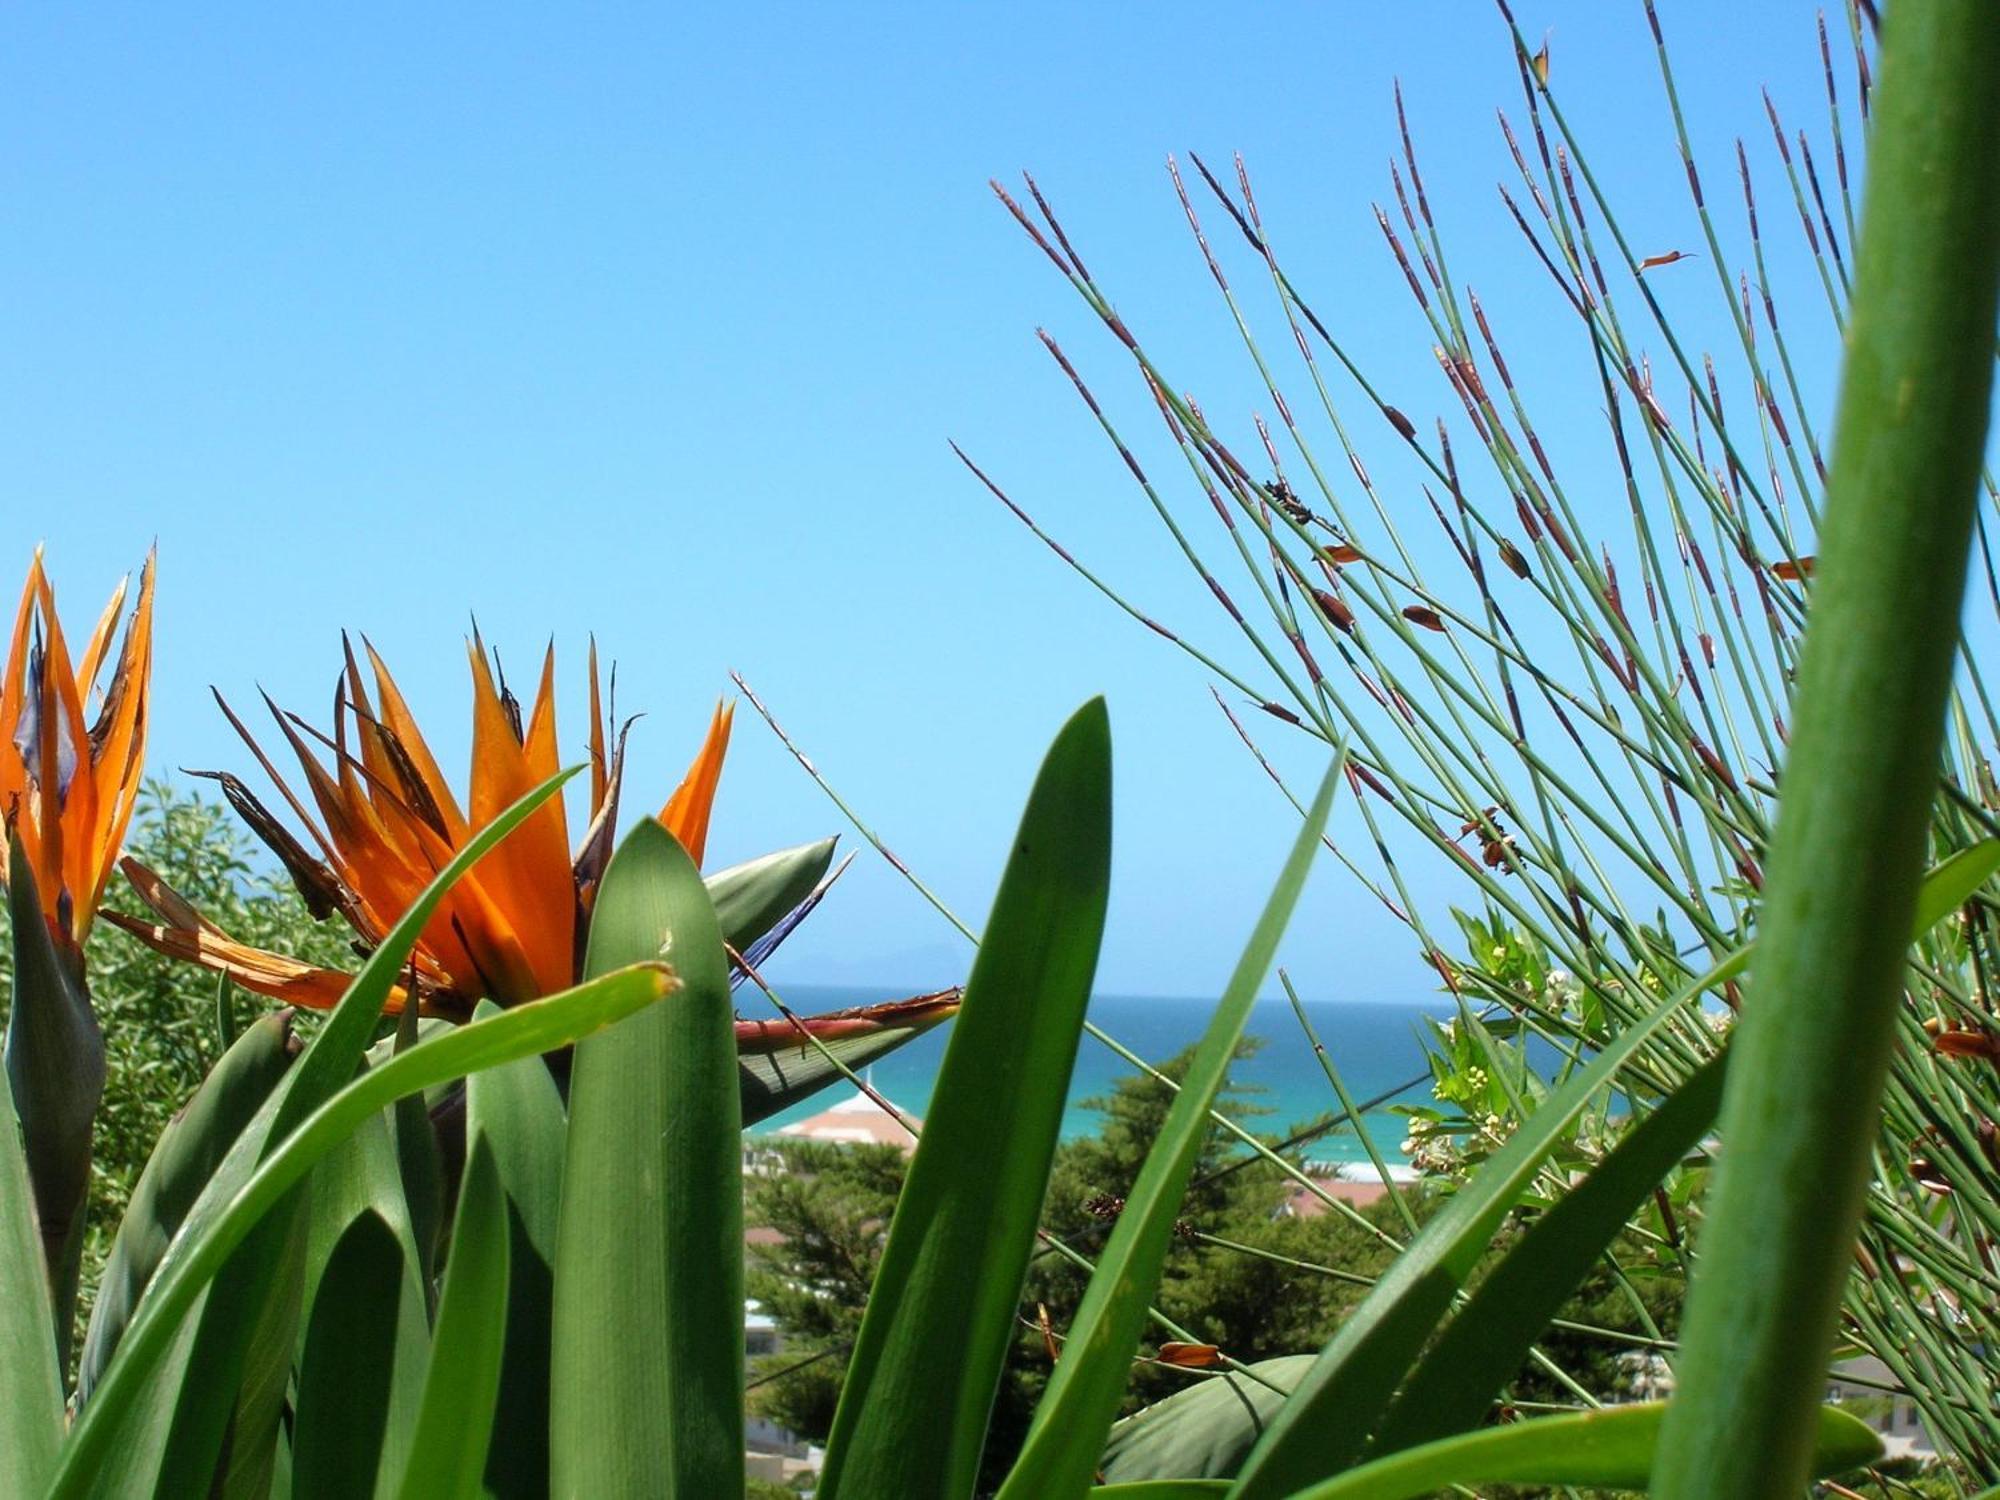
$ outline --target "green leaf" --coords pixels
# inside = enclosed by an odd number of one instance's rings
[[[1105,1439],[1130,1380],[1131,1363],[1209,1125],[1208,1114],[1232,1064],[1251,1010],[1309,874],[1345,761],[1343,752],[1328,770],[1283,869],[1221,999],[1093,1273],[1049,1383],[1036,1410],[1022,1451],[1000,1492],[1000,1500],[1072,1494],[1086,1487],[1095,1473]]]
[[[1536,1171],[1593,1097],[1613,1083],[1619,1069],[1668,1018],[1704,991],[1743,970],[1750,950],[1740,949],[1615,1038],[1596,1058],[1544,1101],[1407,1246],[1345,1322],[1251,1454],[1235,1493],[1256,1500],[1277,1500],[1352,1463],[1414,1360]]]
[[[682,984],[670,1001],[578,1046],[571,1077],[570,1118],[557,1249],[552,1338],[551,1465],[556,1493],[701,1497],[740,1494],[744,1485],[741,1146],[734,1025],[727,960],[712,904],[692,860],[657,822],[642,819],[613,856],[596,899],[586,957],[586,973],[664,954]]]
[[[60,1368],[27,1167],[17,1131],[9,1086],[0,1076],[0,1286],[9,1289],[0,1300],[0,1494],[27,1495],[38,1494],[53,1472],[65,1425]]]
[[[556,1049],[660,1000],[670,987],[670,976],[658,965],[636,967],[439,1035],[357,1078],[311,1114],[262,1161],[247,1181],[226,1196],[206,1193],[158,1273],[100,1383],[96,1399],[84,1409],[71,1432],[51,1496],[85,1494],[114,1437],[119,1416],[140,1398],[146,1377],[174,1337],[180,1321],[228,1256],[270,1209],[329,1152],[370,1117],[409,1093],[492,1066]]]
[[[771,853],[707,876],[705,883],[723,939],[741,954],[810,896],[830,866],[837,840],[830,838]]]
[[[1169,1479],[1131,1483],[1123,1483],[1092,1487],[1087,1493],[1091,1500],[1197,1500],[1227,1494],[1227,1482],[1195,1479]]]
[[[425,1308],[430,1311],[429,1297],[444,1209],[444,1172],[435,1129],[424,1096],[411,1096],[398,1101],[394,1113],[394,1140],[402,1195],[412,1234],[417,1282],[426,1289]],[[406,1050],[420,1039],[420,1023],[416,1005],[406,1005],[398,1017],[393,1050]]]
[[[1258,1362],[1247,1367],[1259,1380],[1230,1376],[1207,1377],[1115,1424],[1099,1461],[1106,1481],[1226,1478],[1235,1475],[1263,1428],[1314,1362],[1311,1355],[1291,1355]]]
[[[1082,708],[1057,735],[1037,778],[981,944],[935,1089],[934,1104],[903,1190],[836,1411],[819,1490],[822,1500],[840,1496],[963,1497],[972,1493],[993,1399],[1011,1336],[1101,942],[1109,877],[1111,792],[1109,724],[1100,698]]]
[[[219,1059],[190,1100],[164,1129],[135,1185],[105,1265],[82,1354],[77,1389],[79,1401],[87,1401],[172,1238],[218,1166],[281,1079],[298,1050],[290,1011],[277,1011],[253,1021]]]
[[[389,1415],[403,1284],[407,1270],[404,1245],[381,1216],[369,1210],[352,1219],[327,1258],[312,1305],[300,1360],[292,1450],[293,1488],[301,1496],[371,1495],[376,1491]]]
[[[1647,1403],[1531,1420],[1470,1432],[1391,1455],[1294,1493],[1289,1500],[1413,1500],[1456,1485],[1501,1484],[1590,1487],[1643,1490],[1648,1484],[1666,1404]],[[1877,1435],[1857,1419],[1834,1408],[1820,1408],[1812,1473],[1827,1476],[1873,1462],[1884,1451]]]
[[[272,1443],[289,1379],[300,1304],[306,1232],[306,1194],[302,1188],[289,1194],[255,1226],[220,1270],[197,1317],[197,1328],[156,1482],[161,1494],[204,1494],[222,1497],[267,1490]]]
[[[1919,938],[1940,922],[1961,908],[2000,867],[2000,839],[1987,839],[1955,853],[1930,870],[1920,888],[1912,930]]]
[[[92,1132],[106,1072],[102,1033],[90,1003],[78,953],[61,950],[43,915],[34,878],[19,839],[10,826],[8,896],[13,946],[12,989],[3,1057],[33,1194],[46,1268],[58,1366],[68,1369],[90,1173]]]
[[[358,1221],[374,1219],[388,1227],[402,1251],[391,1288],[397,1293],[397,1323],[389,1360],[382,1372],[388,1399],[387,1424],[377,1446],[380,1458],[375,1477],[385,1489],[400,1475],[408,1457],[429,1353],[431,1293],[420,1267],[423,1263],[411,1206],[406,1200],[401,1156],[391,1126],[405,1101],[399,1099],[396,1112],[373,1115],[315,1165],[310,1180],[311,1207],[303,1302],[305,1320],[318,1319],[322,1300],[341,1296],[340,1289],[325,1280],[334,1253]]]
[[[461,1189],[439,1304],[429,1369],[425,1380],[411,1457],[399,1491],[406,1500],[476,1500],[480,1496],[500,1384],[505,1337],[510,1238],[506,1203],[490,1148],[482,1141],[473,1143]]]
[[[467,1084],[467,1142],[491,1152],[507,1204],[510,1245],[510,1267],[505,1356],[486,1474],[486,1486],[503,1500],[549,1493],[550,1376],[553,1284],[567,1128],[562,1099],[546,1062],[535,1056],[476,1074]],[[488,1014],[489,1002],[482,1002],[477,1015]]]

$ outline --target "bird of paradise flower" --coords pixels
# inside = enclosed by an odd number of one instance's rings
[[[235,775],[209,772],[231,804],[283,864],[314,915],[345,920],[363,952],[379,942],[410,902],[478,829],[559,769],[553,646],[545,653],[534,693],[525,713],[476,630],[468,645],[474,704],[468,799],[460,804],[380,654],[364,638],[359,654],[346,638],[330,733],[265,701],[304,779],[302,797],[219,693],[217,702],[304,832],[302,840]],[[551,798],[448,893],[414,949],[406,983],[390,996],[392,1012],[413,1001],[424,1014],[462,1021],[483,998],[508,1007],[560,991],[578,981],[596,888],[612,851],[622,785],[627,724],[615,730],[606,712],[594,643],[589,658],[589,806],[584,832],[573,846],[563,799]],[[824,1047],[853,1064],[876,1057],[954,1014],[959,992],[949,988],[910,999],[810,1016],[737,1022],[739,1055],[745,1064],[746,1120],[767,1115],[831,1080],[836,1071],[815,1055]],[[154,871],[129,856],[122,867],[158,922],[108,912],[105,917],[164,954],[204,966],[255,992],[318,1010],[336,1004],[350,976],[238,942],[208,920]],[[655,816],[701,863],[730,734],[733,707],[717,706],[693,763]],[[825,893],[831,840],[785,863],[792,881],[807,872],[806,892],[755,932],[735,935],[749,965],[783,938]]]
[[[108,681],[100,685],[126,601],[129,583],[121,582],[95,625],[81,657],[72,659],[57,613],[54,591],[37,548],[18,607],[0,683],[0,810],[11,838],[18,840],[49,931],[62,952],[78,961],[136,803],[143,769],[152,642],[154,561],[150,556],[141,573],[138,597]],[[85,721],[93,699],[99,704],[94,720]],[[0,888],[8,884],[7,872],[0,869]]]

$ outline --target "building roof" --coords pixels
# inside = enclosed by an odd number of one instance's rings
[[[868,1096],[856,1090],[850,1097],[807,1119],[783,1127],[776,1133],[782,1136],[837,1143],[893,1145],[907,1152],[914,1150],[916,1138],[911,1131]],[[922,1122],[904,1112],[914,1125],[920,1126]]]

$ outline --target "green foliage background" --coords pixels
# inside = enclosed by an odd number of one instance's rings
[[[1241,1147],[1218,1126],[1208,1137],[1154,1305],[1164,1314],[1242,1363],[1317,1350],[1393,1258],[1403,1225],[1386,1197],[1351,1216],[1331,1211],[1306,1218],[1284,1213],[1290,1181],[1266,1160],[1224,1171],[1241,1158]],[[745,1222],[782,1235],[782,1242],[751,1244],[745,1290],[775,1320],[787,1343],[779,1352],[752,1362],[752,1409],[804,1437],[822,1439],[831,1425],[847,1351],[858,1329],[907,1162],[899,1148],[773,1139],[766,1168],[749,1179]],[[1104,1116],[1099,1133],[1059,1147],[1042,1220],[1047,1231],[1093,1257],[1109,1231],[1113,1203],[1128,1191],[1172,1103],[1168,1089],[1147,1076],[1118,1079],[1110,1096],[1091,1102]],[[1070,1262],[1046,1251],[1034,1261],[1022,1303],[1024,1314],[997,1401],[983,1466],[985,1486],[997,1485],[1011,1465],[1052,1367],[1042,1331],[1028,1320],[1040,1303],[1060,1338],[1083,1295],[1087,1275]],[[1678,1276],[1630,1287],[1605,1270],[1588,1280],[1563,1313],[1569,1320],[1632,1334],[1642,1331],[1631,1297],[1636,1294],[1668,1338],[1677,1329],[1681,1287]],[[1630,1377],[1618,1358],[1631,1346],[1557,1328],[1542,1343],[1573,1380],[1608,1398]],[[1183,1388],[1192,1376],[1144,1361],[1135,1365],[1124,1408],[1128,1413]],[[1538,1367],[1524,1370],[1510,1393],[1515,1401],[1573,1403],[1575,1395]],[[1418,1183],[1410,1203],[1420,1222],[1442,1200],[1440,1187]],[[1242,1121],[1259,1111],[1239,1092],[1222,1100],[1222,1112]],[[1161,1067],[1170,1078],[1183,1076],[1189,1053]],[[1495,1246],[1496,1259],[1515,1238],[1510,1229]]]

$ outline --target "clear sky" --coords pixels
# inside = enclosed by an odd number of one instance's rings
[[[1095,691],[1109,694],[1118,752],[1117,853],[1105,989],[1200,995],[1224,979],[1296,825],[1209,700],[1204,676],[1069,575],[956,465],[954,437],[1039,518],[1171,624],[1219,641],[1224,631],[1031,331],[1046,323],[1104,388],[1132,395],[1129,365],[990,197],[985,180],[1034,170],[1101,281],[1215,420],[1242,428],[1258,393],[1171,195],[1165,153],[1244,154],[1294,277],[1346,341],[1426,415],[1451,400],[1372,217],[1395,142],[1391,81],[1401,77],[1433,200],[1516,349],[1532,345],[1549,300],[1493,189],[1510,171],[1492,108],[1520,109],[1506,31],[1477,0],[1393,5],[913,6],[12,6],[0,34],[0,577],[43,541],[75,630],[156,537],[161,557],[153,764],[248,769],[204,689],[252,701],[256,685],[323,722],[345,627],[367,631],[391,662],[447,765],[463,765],[469,702],[461,640],[472,615],[519,676],[554,636],[568,743],[580,753],[586,637],[619,661],[622,704],[647,714],[634,733],[627,810],[663,800],[737,667],[839,787],[975,926],[983,914],[1036,758],[1066,712]],[[1556,82],[1643,245],[1699,249],[1639,3],[1515,1],[1530,36],[1551,28]],[[1774,210],[1783,202],[1757,87],[1818,135],[1825,122],[1811,5],[1660,0],[1711,183],[1732,183],[1731,138],[1746,135]],[[893,874],[868,855],[790,950],[789,977],[928,986],[961,977],[963,950]],[[1411,944],[1331,868],[1318,877],[1284,957],[1313,993],[1334,999],[1409,999],[1430,987]],[[841,819],[745,709],[716,815],[712,865],[837,830]],[[1809,329],[1807,382],[1829,399],[1832,341]],[[1799,236],[1787,202],[1765,233],[1788,246]]]

